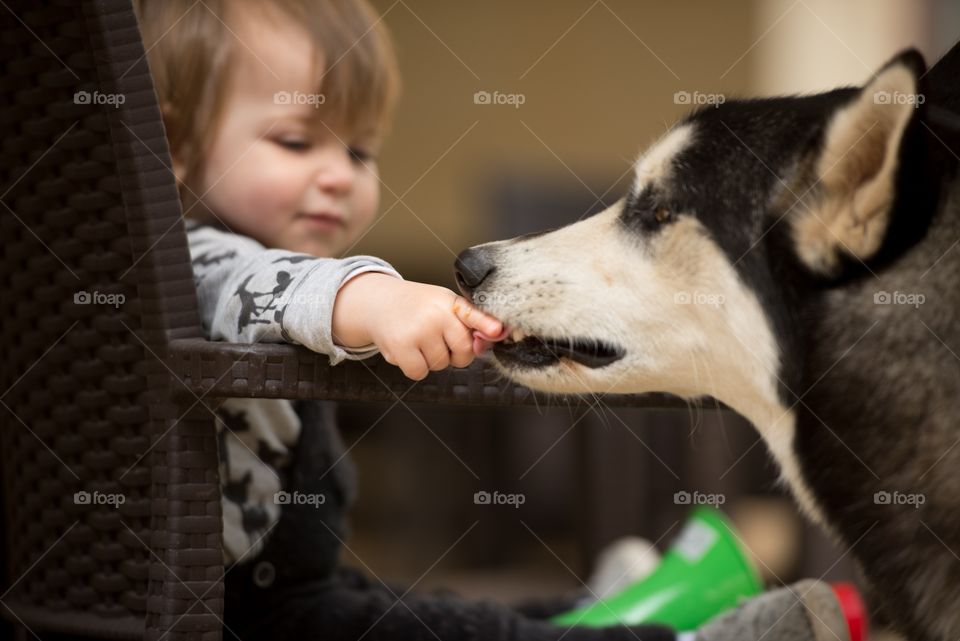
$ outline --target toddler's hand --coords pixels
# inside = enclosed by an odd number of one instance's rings
[[[488,334],[481,329],[477,329],[472,332],[473,336],[473,352],[477,357],[481,356],[492,347],[494,343],[504,340],[510,334],[510,329],[501,323],[501,331],[495,334]],[[462,300],[465,305],[461,306],[455,302],[454,310],[461,319],[464,324],[469,325],[468,319],[475,311],[481,314],[484,314],[464,299]]]
[[[467,367],[478,353],[474,348],[474,330],[488,337],[497,337],[503,334],[503,325],[500,321],[484,313],[447,288],[402,280],[389,275],[372,272],[355,277],[342,286],[335,302],[333,314],[333,332],[335,343],[345,347],[360,347],[373,343],[378,347],[386,361],[399,367],[409,379],[422,380],[430,370],[438,371],[450,367]]]

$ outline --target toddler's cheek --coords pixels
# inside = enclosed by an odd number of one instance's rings
[[[351,227],[364,232],[372,224],[376,217],[380,202],[380,184],[376,174],[368,172],[361,174],[357,177],[347,203],[350,210]]]
[[[243,159],[233,167],[227,168],[223,174],[209,176],[210,184],[205,198],[225,221],[250,233],[254,233],[275,215],[278,204],[284,199],[280,191],[273,188],[278,183],[271,170],[263,171],[264,163],[253,163],[248,159]]]
[[[237,185],[237,192],[242,200],[238,204],[250,222],[254,224],[259,228],[277,230],[291,223],[300,205],[297,192],[281,180],[271,180],[271,176],[250,176],[243,185]]]
[[[282,171],[280,164],[269,167],[251,168],[244,178],[244,184],[238,187],[246,193],[246,198],[250,205],[260,211],[278,212],[287,211],[292,215],[297,212],[300,205],[300,197],[303,192],[303,186],[291,173]]]

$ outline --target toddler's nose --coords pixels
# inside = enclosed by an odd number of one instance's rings
[[[352,187],[356,176],[357,168],[348,150],[342,150],[338,153],[334,152],[327,154],[317,172],[317,183],[322,190],[341,193],[349,191]]]

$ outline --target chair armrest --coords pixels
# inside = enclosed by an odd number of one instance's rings
[[[171,391],[176,394],[206,395],[213,398],[238,397],[335,400],[344,401],[391,402],[401,398],[406,402],[421,402],[460,405],[506,406],[557,403],[589,404],[596,399],[592,396],[559,397],[536,392],[511,382],[490,365],[478,359],[468,368],[431,372],[423,381],[415,382],[406,378],[399,369],[377,356],[361,361],[346,361],[330,367],[328,357],[302,347],[285,344],[246,344],[218,342],[192,338],[172,340],[168,345],[165,365],[182,385],[173,384]],[[686,408],[688,403],[677,397],[665,394],[623,395],[602,395],[604,403],[609,406],[655,408]]]

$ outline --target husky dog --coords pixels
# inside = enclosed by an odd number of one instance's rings
[[[511,338],[494,346],[493,360],[505,375],[531,388],[558,393],[623,393],[666,392],[689,398],[712,396],[744,415],[759,431],[803,511],[839,539],[863,567],[873,616],[914,640],[956,640],[960,635],[960,184],[959,177],[960,50],[958,46],[928,73],[922,55],[911,49],[896,56],[862,86],[806,96],[730,101],[698,110],[679,122],[638,159],[630,193],[607,210],[561,229],[472,247],[459,255],[455,267],[462,294],[512,328]]]

